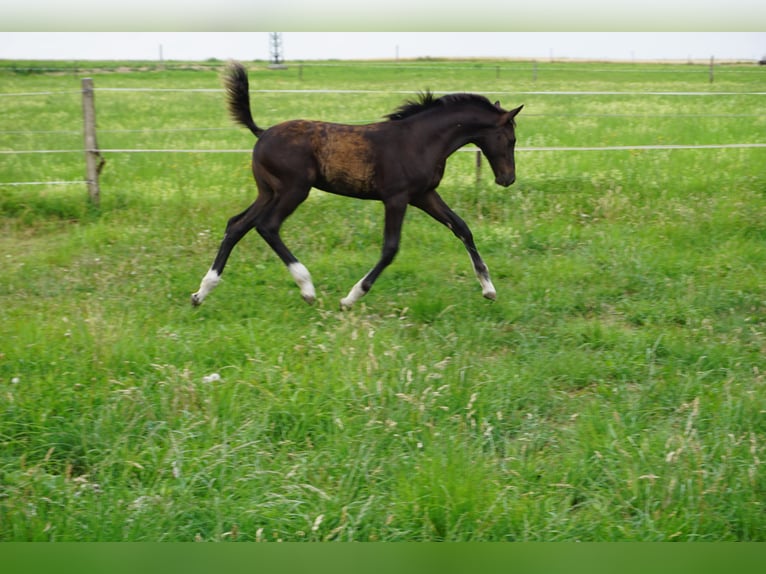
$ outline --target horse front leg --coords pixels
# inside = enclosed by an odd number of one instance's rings
[[[343,311],[351,308],[353,304],[367,293],[382,272],[393,260],[398,252],[402,226],[407,205],[405,197],[397,197],[394,201],[390,201],[385,204],[384,240],[381,257],[375,266],[360,280],[352,287],[347,296],[340,301],[340,306]]]
[[[470,256],[475,273],[481,285],[483,297],[494,301],[496,297],[496,290],[490,278],[488,267],[484,262],[476,247],[471,230],[465,222],[453,211],[449,207],[435,190],[416,197],[410,203],[419,208],[451,230],[463,243]]]

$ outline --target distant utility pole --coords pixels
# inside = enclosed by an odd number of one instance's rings
[[[270,63],[269,68],[274,69],[286,69],[282,51],[282,33],[278,32],[269,32],[270,52]]]

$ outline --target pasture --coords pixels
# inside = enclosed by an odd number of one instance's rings
[[[83,153],[0,154],[0,541],[766,541],[766,148],[646,149],[542,151],[523,148],[766,143],[766,70],[746,65],[719,66],[711,84],[706,65],[428,61],[296,64],[281,72],[249,61],[253,117],[262,127],[298,117],[344,122],[374,122],[420,90],[479,92],[509,108],[525,104],[517,120],[516,184],[497,187],[485,161],[477,178],[474,153],[453,154],[439,192],[470,226],[497,288],[497,301],[484,300],[462,243],[417,209],[407,211],[399,254],[367,296],[346,313],[337,304],[381,254],[382,205],[315,192],[285,223],[282,237],[313,274],[318,302],[308,307],[284,266],[256,233],[249,234],[235,249],[220,285],[198,309],[188,303],[214,256],[227,220],[256,197],[248,159],[253,136],[228,120],[217,63],[187,64],[0,62],[0,151],[82,150],[80,78],[94,78],[99,145],[104,151],[101,207],[89,206],[84,184],[11,185],[7,183],[83,180]]]

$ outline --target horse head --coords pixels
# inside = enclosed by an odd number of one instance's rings
[[[515,133],[515,117],[522,109],[523,105],[509,111],[503,110],[497,101],[495,106],[499,113],[489,127],[479,132],[473,143],[478,146],[489,162],[495,176],[495,182],[499,185],[506,187],[514,183],[515,179],[515,166],[514,153],[516,140]]]

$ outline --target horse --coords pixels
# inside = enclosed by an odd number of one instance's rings
[[[497,296],[487,266],[479,254],[469,227],[444,201],[436,190],[444,174],[446,158],[468,143],[476,145],[488,160],[498,185],[508,187],[515,182],[515,118],[523,106],[508,111],[479,94],[459,93],[437,97],[429,91],[419,93],[417,100],[408,100],[378,123],[351,125],[299,119],[287,121],[265,129],[256,124],[251,113],[248,75],[241,63],[233,62],[227,68],[223,76],[229,112],[235,122],[248,128],[256,138],[252,156],[252,172],[259,192],[255,201],[245,210],[229,219],[215,259],[190,300],[197,307],[218,284],[232,249],[253,227],[284,263],[300,289],[301,296],[309,305],[315,301],[316,295],[310,272],[291,252],[280,237],[281,225],[307,197],[312,188],[353,198],[382,201],[384,208],[384,236],[381,256],[375,265],[357,282],[340,302],[341,309],[348,309],[369,291],[384,269],[392,263],[398,251],[405,210],[412,204],[452,231],[463,243],[469,254],[484,297],[493,301]]]

